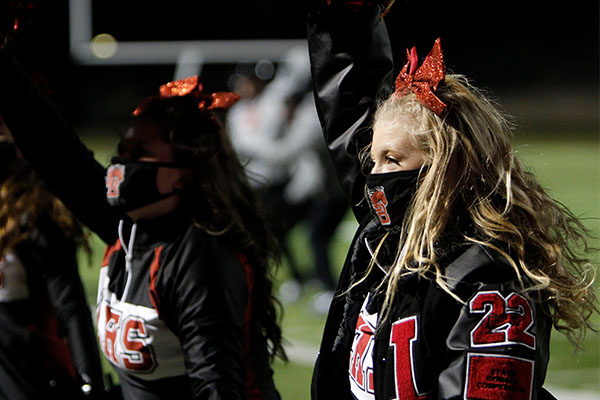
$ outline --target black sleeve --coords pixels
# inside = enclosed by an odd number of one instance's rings
[[[451,286],[465,303],[460,305],[460,312],[442,314],[457,316],[451,323],[452,328],[445,339],[448,359],[438,378],[439,398],[449,399],[486,397],[504,399],[527,398],[537,399],[542,390],[548,364],[551,323],[543,304],[536,302],[534,293],[525,293],[514,270],[505,258],[482,246],[474,245],[447,267],[447,274]],[[443,306],[431,307],[431,315],[435,315]]]
[[[549,353],[550,319],[543,310],[544,306],[535,301],[533,293],[524,293],[514,270],[504,258],[478,245],[473,245],[445,269],[446,279],[456,298],[432,282],[415,278],[405,283],[406,291],[405,296],[411,298],[409,305],[398,305],[406,310],[392,322],[389,337],[378,337],[379,343],[389,343],[386,358],[396,357],[397,364],[386,369],[387,384],[385,392],[410,388],[409,392],[445,400],[485,398],[490,399],[537,399],[545,377]],[[403,378],[413,382],[408,386],[396,371],[412,371]],[[410,346],[402,346],[410,342]]]
[[[371,142],[371,116],[379,92],[392,76],[393,68],[392,50],[386,27],[380,16],[379,7],[365,7],[359,10],[350,10],[344,4],[327,6],[324,0],[319,0],[308,15],[308,40],[317,109],[329,150],[337,170],[339,180],[353,208],[354,213],[359,221],[368,210],[361,201],[363,197],[365,178],[361,172],[358,157],[360,151]]]
[[[159,294],[161,301],[159,308],[160,315],[179,338],[184,354],[186,372],[190,380],[194,398],[203,399],[244,399],[245,395],[246,368],[244,358],[244,319],[248,297],[248,287],[244,271],[237,256],[215,238],[205,235],[203,240],[189,240],[183,253],[185,260],[178,263],[177,271],[163,271],[161,290]]]
[[[449,321],[452,327],[442,343],[446,345],[445,357],[443,366],[439,372],[437,385],[439,399],[484,398],[511,399],[537,399],[542,390],[548,362],[549,349],[550,323],[541,306],[530,299],[521,291],[519,282],[516,280],[507,282],[494,284],[479,283],[460,310],[455,318]],[[428,335],[427,330],[423,329],[422,346],[439,347],[440,339],[434,332]],[[433,318],[439,318],[439,310],[444,310],[445,304],[433,304],[429,315]],[[443,303],[451,303],[452,299],[446,298]],[[456,315],[453,311],[443,315]]]
[[[102,371],[94,327],[81,280],[78,271],[78,265],[76,259],[76,246],[64,236],[58,227],[49,221],[38,221],[38,226],[30,238],[32,247],[35,251],[35,264],[40,270],[34,272],[42,275],[45,279],[47,293],[57,317],[61,333],[66,339],[69,347],[74,368],[77,373],[80,384],[91,384],[92,392],[98,396],[104,392],[102,377]]]
[[[93,154],[81,141],[73,129],[60,115],[56,109],[33,83],[18,62],[7,49],[0,50],[0,114],[14,137],[15,142],[27,160],[56,196],[60,198],[75,216],[107,243],[113,243],[116,238],[115,227],[121,216],[112,211],[106,199],[105,178],[105,169],[95,159]]]

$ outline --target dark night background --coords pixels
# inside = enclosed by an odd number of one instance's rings
[[[556,126],[556,111],[571,107],[571,111],[563,110],[568,124],[597,132],[598,116],[599,36],[597,1],[550,2],[541,0],[492,2],[482,1],[396,0],[386,20],[398,57],[397,68],[401,67],[406,46],[416,45],[420,55],[426,55],[436,37],[441,36],[448,69],[471,77],[476,85],[490,89],[502,104],[505,100],[516,108],[518,115],[538,126],[544,126],[544,121],[550,118],[549,125]],[[68,52],[68,2],[64,0],[33,1],[35,8],[22,34],[14,39],[12,46],[28,69],[43,76],[58,107],[77,125],[101,125],[117,127],[124,123],[129,113],[143,96],[155,93],[159,85],[172,79],[175,66],[80,66],[71,61]],[[313,0],[293,1],[272,0],[195,2],[178,0],[166,2],[152,2],[135,0],[97,0],[93,2],[94,20],[93,34],[107,32],[124,41],[164,40],[253,39],[304,38],[306,12]],[[223,90],[234,66],[211,64],[204,67],[201,78],[207,89]],[[527,107],[518,102],[529,97],[533,102],[532,110],[540,111],[538,119],[532,118]],[[581,114],[579,122],[572,118]]]

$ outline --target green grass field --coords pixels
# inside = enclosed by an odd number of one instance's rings
[[[556,198],[572,210],[596,236],[600,235],[600,149],[597,135],[565,135],[555,139],[525,134],[514,141],[519,156],[526,166],[535,172],[543,186]],[[275,362],[275,379],[284,400],[304,400],[309,398],[312,363],[319,343],[325,316],[315,314],[311,307],[311,298],[315,291],[309,287],[297,302],[285,305],[283,324],[284,335],[289,343],[289,352],[293,360],[286,364]],[[562,334],[554,331],[551,343],[551,359],[546,381],[550,387],[580,390],[600,394],[600,339],[598,334],[591,332],[586,337],[583,349],[575,353],[573,348]],[[94,254],[90,265],[83,257],[80,268],[90,303],[95,304],[97,269],[104,250],[102,244],[93,237]],[[343,262],[355,224],[350,215],[336,234],[332,249],[333,264],[338,273]],[[309,269],[308,246],[302,225],[292,232],[289,239],[298,258],[305,268]],[[94,149],[100,161],[107,163],[113,144],[91,136],[85,139],[89,146]],[[288,277],[285,264],[276,275],[278,285]],[[600,326],[600,317],[596,314],[594,321],[596,326]],[[600,247],[599,239],[594,239],[593,244],[596,248]],[[105,372],[110,371],[110,366],[105,363]]]

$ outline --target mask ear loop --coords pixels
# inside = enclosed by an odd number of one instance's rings
[[[111,166],[115,166],[119,165],[125,167],[128,165],[135,164],[147,165],[156,167],[156,174],[159,168],[188,169],[189,168],[180,163],[176,162],[165,162],[143,161],[123,159],[115,155],[111,160]],[[163,200],[182,192],[182,188],[176,187],[168,193],[159,193],[155,200],[147,205]],[[120,224],[119,231],[119,236],[124,249],[126,249],[125,242],[122,237],[121,226]],[[122,212],[126,213],[132,209],[122,209]],[[114,207],[123,207],[123,205],[118,205]],[[134,210],[143,206],[141,206],[133,209]]]
[[[182,190],[179,188],[174,188],[172,191],[162,194],[158,197],[156,201],[160,201],[175,195],[181,192]]]
[[[155,164],[159,167],[185,170],[189,170],[189,167],[185,166],[181,163],[177,162],[159,162]],[[183,191],[183,187],[174,187],[172,191],[160,195],[157,201],[159,201],[175,195],[180,193]]]
[[[183,169],[188,168],[181,163],[177,162],[153,161],[149,161],[131,160],[122,158],[118,156],[111,157],[111,164],[120,164],[122,165],[133,164],[150,165],[159,167],[179,169]]]

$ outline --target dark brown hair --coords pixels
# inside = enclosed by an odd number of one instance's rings
[[[190,173],[186,175],[182,198],[182,207],[186,207],[192,211],[195,225],[210,234],[223,237],[231,247],[247,256],[254,274],[253,316],[259,323],[268,344],[270,355],[286,359],[282,344],[281,330],[278,321],[278,310],[282,309],[273,294],[273,267],[280,262],[280,249],[267,224],[267,216],[250,185],[244,168],[235,152],[217,112],[199,109],[197,101],[190,97],[182,96],[163,99],[157,97],[145,102],[143,110],[135,117],[137,121],[152,121],[163,125],[163,140],[172,145],[174,161],[189,169]]]

